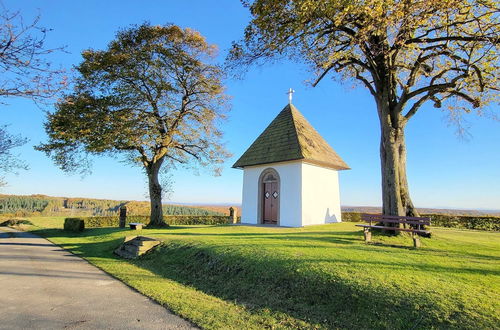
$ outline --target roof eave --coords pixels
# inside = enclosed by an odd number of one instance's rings
[[[339,171],[344,170],[350,170],[351,168],[346,164],[337,164],[326,162],[324,162],[306,158],[303,161],[310,164],[319,166],[327,168],[332,169]]]
[[[280,163],[287,162],[304,160],[304,158],[292,158],[290,159],[284,159],[277,161],[272,161],[262,162],[252,163],[238,164],[238,162],[237,162],[234,164],[233,164],[232,168],[241,169],[245,168],[243,167],[256,166],[263,165]]]
[[[301,158],[294,158],[296,159],[291,159],[279,161],[263,162],[256,163],[238,164],[238,161],[231,167],[237,169],[244,169],[245,167],[274,164],[290,162],[297,161],[301,161],[310,164],[327,168],[339,171],[344,170],[350,170],[351,168],[345,163],[341,164],[337,164],[326,162],[318,161],[313,159]]]

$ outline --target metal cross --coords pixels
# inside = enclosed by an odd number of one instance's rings
[[[293,103],[292,102],[292,96],[295,91],[295,89],[294,91],[291,87],[288,92],[285,94],[288,94],[289,98],[289,104]]]

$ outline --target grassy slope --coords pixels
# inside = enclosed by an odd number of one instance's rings
[[[41,234],[86,259],[199,325],[206,328],[320,327],[339,328],[500,328],[500,320],[497,312],[500,308],[500,233],[439,229],[435,228],[433,239],[423,239],[423,248],[418,250],[409,249],[412,240],[407,237],[386,237],[374,234],[375,245],[364,245],[361,233],[352,222],[295,229],[224,226],[175,227],[165,230],[143,230],[142,235],[158,237],[166,242],[159,250],[137,261],[127,262],[113,256],[112,251],[130,231],[109,228],[88,230],[81,234],[71,234],[52,229],[41,230]],[[51,227],[61,220],[32,218],[32,222],[41,227]]]

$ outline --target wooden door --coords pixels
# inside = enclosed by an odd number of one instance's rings
[[[279,190],[277,182],[264,182],[263,185],[263,224],[277,224],[278,217],[279,197]]]

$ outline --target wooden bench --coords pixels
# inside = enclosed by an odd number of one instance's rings
[[[135,230],[141,230],[143,228],[144,224],[142,223],[129,223],[130,229]]]
[[[366,242],[371,242],[371,234],[370,229],[374,228],[392,231],[400,231],[411,232],[413,240],[414,246],[416,248],[420,247],[420,242],[418,234],[430,234],[430,231],[424,228],[424,226],[431,226],[431,219],[428,217],[417,217],[395,216],[376,214],[362,214],[361,219],[369,224],[359,224],[355,226],[364,227],[364,237]],[[398,226],[392,227],[388,224],[398,224]],[[400,226],[402,223],[403,227]]]

